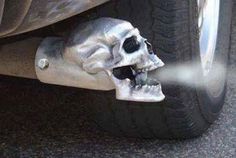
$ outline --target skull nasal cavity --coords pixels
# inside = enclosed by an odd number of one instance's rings
[[[131,36],[133,37],[127,38],[124,42],[123,47],[126,53],[131,54],[129,53],[133,53],[138,50],[139,50],[140,46],[140,43],[138,41],[136,36]]]

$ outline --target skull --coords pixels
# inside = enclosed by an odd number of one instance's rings
[[[148,102],[155,102],[162,101],[164,98],[161,88],[161,84],[155,80],[148,79],[148,72],[155,70],[160,67],[164,66],[164,64],[153,52],[151,44],[144,38],[140,34],[138,30],[132,26],[129,22],[121,20],[109,18],[100,18],[100,19],[89,22],[81,26],[74,32],[69,40],[68,40],[64,57],[65,58],[78,64],[83,70],[92,75],[102,72],[106,72],[108,77],[113,83],[116,90],[116,98],[120,100],[124,100]]]

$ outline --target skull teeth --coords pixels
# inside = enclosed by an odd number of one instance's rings
[[[141,69],[137,69],[136,72],[138,72],[138,73],[151,71],[157,68],[158,67],[152,66],[150,67]]]
[[[150,70],[147,68],[143,69],[140,69],[136,71],[139,73],[146,72]]]
[[[146,88],[151,89],[155,89],[159,87],[159,85],[137,85],[136,84],[135,89]]]
[[[153,90],[158,88],[156,87],[159,87],[158,81],[154,81],[153,79],[148,79],[148,71],[151,71],[157,68],[153,65],[147,67],[146,65],[144,68],[140,69],[137,68],[137,65],[133,65],[129,66],[121,67],[113,69],[113,71],[114,77],[120,81],[123,80],[125,83],[130,85],[130,87],[132,87],[136,89],[140,89],[142,88],[143,90],[148,89]]]
[[[145,84],[145,83],[147,79],[147,72],[140,72],[142,73],[137,73],[135,77],[135,81],[137,85],[140,85]]]

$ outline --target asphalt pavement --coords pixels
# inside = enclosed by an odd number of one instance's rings
[[[211,126],[209,130],[200,137],[196,139],[181,141],[145,140],[114,137],[95,128],[88,118],[87,114],[86,103],[81,102],[83,94],[87,92],[79,89],[55,86],[42,84],[35,80],[31,80],[1,77],[0,92],[0,157],[57,157],[55,158],[64,157],[129,157],[165,157],[170,158],[174,157],[195,158],[236,158],[236,16],[233,22],[233,28],[231,54],[231,59],[229,67],[228,84],[228,91],[224,107],[219,119]]]

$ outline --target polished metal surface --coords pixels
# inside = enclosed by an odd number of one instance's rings
[[[109,90],[116,89],[116,98],[122,100],[149,102],[155,102],[162,101],[164,98],[161,88],[161,84],[157,81],[148,79],[147,76],[148,72],[163,66],[164,64],[154,53],[151,46],[146,39],[141,36],[138,30],[132,26],[129,22],[121,20],[109,18],[102,18],[83,24],[73,31],[67,42],[59,38],[46,38],[41,44],[36,54],[35,66],[38,79],[43,82],[47,83],[99,90]],[[49,66],[45,69],[43,69],[39,66],[40,60],[47,60]]]
[[[201,60],[204,76],[207,76],[211,69],[214,57],[216,47],[218,30],[219,17],[220,7],[220,0],[198,0],[199,16],[198,24],[200,33],[199,44],[200,42],[200,50]]]
[[[114,89],[114,85],[113,84],[107,76],[105,72],[95,73],[97,74],[91,74],[84,71],[82,67],[76,63],[72,62],[69,58],[69,60],[65,57],[64,56],[64,43],[63,39],[51,37],[52,38],[47,38],[43,40],[38,49],[36,54],[35,61],[35,69],[37,77],[41,82],[59,85],[60,85],[83,88],[99,90],[109,90]],[[45,61],[46,59],[48,63],[48,67],[45,69],[41,61]]]
[[[9,40],[5,39],[3,43],[3,40],[1,43],[0,54],[1,52],[0,61],[0,74],[3,75],[13,76],[20,77],[35,79],[37,79],[34,66],[35,56],[35,52],[36,52],[39,45],[42,41],[44,39],[40,38],[32,37],[33,38],[29,38],[18,40]]]

